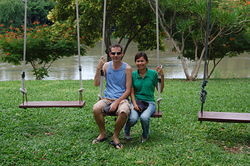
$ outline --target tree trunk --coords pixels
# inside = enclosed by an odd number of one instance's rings
[[[220,63],[223,58],[224,57],[221,58],[216,62],[215,58],[213,61],[213,66],[210,72],[211,73],[209,73],[207,78],[209,79],[213,73],[218,64]]]
[[[189,78],[189,76],[188,67],[186,62],[186,58],[181,55],[180,57],[182,66],[183,68],[184,73],[187,79]]]
[[[184,73],[187,80],[192,81],[196,79],[198,75],[199,70],[200,68],[204,53],[204,47],[203,49],[200,58],[198,58],[197,53],[197,48],[196,51],[195,65],[194,68],[192,70],[191,75],[188,70],[187,60],[184,56],[183,58],[184,42],[184,36],[182,42],[180,45],[176,42],[171,34],[171,33],[167,28],[167,26],[164,19],[164,16],[160,9],[159,10],[159,22],[161,27],[167,36],[170,40],[173,46],[177,52],[179,55],[180,53],[180,58]],[[148,1],[150,5],[152,10],[155,12],[155,4],[153,0],[148,0]]]

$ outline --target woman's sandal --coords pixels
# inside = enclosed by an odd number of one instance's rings
[[[110,143],[113,147],[114,145],[114,148],[118,149],[122,149],[123,147],[124,146],[120,143],[116,143],[113,141],[111,141]]]

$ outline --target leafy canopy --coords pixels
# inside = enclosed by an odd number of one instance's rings
[[[48,76],[48,72],[49,68],[53,62],[63,57],[71,56],[77,53],[77,47],[75,29],[69,24],[66,23],[62,24],[55,24],[51,26],[43,25],[38,25],[33,28],[28,28],[27,37],[26,62],[31,64],[33,68],[34,75],[36,76],[36,79],[42,79],[46,76]],[[4,35],[0,35],[1,42],[0,43],[0,47],[3,51],[1,58],[4,62],[12,63],[18,66],[22,62],[23,58],[23,30],[20,28],[10,28]],[[81,48],[83,53],[85,51]]]

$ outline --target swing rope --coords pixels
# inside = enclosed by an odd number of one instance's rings
[[[79,15],[78,4],[78,0],[74,1],[76,2],[76,14],[77,32],[77,36],[78,52],[78,56],[79,76],[80,83],[79,96],[79,101],[36,101],[28,102],[27,97],[27,91],[25,88],[25,73],[26,59],[26,55],[27,35],[27,0],[25,0],[25,5],[24,28],[24,45],[23,54],[22,71],[22,75],[21,73],[22,79],[22,84],[20,90],[22,92],[23,96],[23,102],[20,106],[19,104],[19,108],[32,108],[51,107],[83,107],[85,103],[82,98],[83,98],[82,94],[83,90],[82,76],[81,58],[80,47],[80,39],[79,20]]]
[[[207,78],[208,66],[207,57],[208,59],[208,40],[210,33],[210,20],[211,4],[211,0],[208,0],[207,3],[207,17],[206,26],[205,41],[205,45],[204,62],[205,60],[204,65],[203,80],[201,88],[200,96],[201,104],[201,117],[203,114],[203,110],[206,99],[207,91],[206,92],[205,88],[208,82]]]
[[[218,111],[220,112],[203,111],[204,106],[206,99],[207,92],[205,89],[206,86],[208,82],[207,78],[208,70],[208,59],[209,54],[208,47],[209,43],[208,42],[210,34],[211,29],[210,25],[211,17],[211,0],[207,0],[207,13],[206,18],[207,16],[205,39],[205,41],[204,66],[203,81],[201,87],[200,97],[201,103],[201,109],[198,113],[198,119],[202,124],[202,121],[220,122],[237,123],[250,123],[250,113],[229,112],[224,112]]]
[[[82,101],[83,100],[82,93],[84,89],[83,90],[82,75],[81,59],[80,46],[80,37],[79,22],[79,9],[78,0],[74,1],[76,2],[76,15],[77,31],[77,42],[78,46],[77,44],[78,48],[78,58],[79,74],[80,85],[79,94],[79,101]]]
[[[24,46],[23,53],[22,69],[21,78],[22,78],[21,81],[21,86],[20,90],[23,95],[23,103],[24,103],[26,99],[27,102],[27,91],[25,87],[25,72],[26,56],[26,51],[27,35],[27,0],[25,0],[24,3],[25,3],[24,8],[25,8],[24,21],[24,43],[23,48]]]
[[[156,42],[157,46],[156,50],[157,58],[157,66],[160,66],[159,50],[159,20],[158,15],[159,17],[158,11],[159,9],[158,0],[155,0],[156,4],[155,7],[156,5],[156,10],[155,8],[156,12]],[[160,103],[162,99],[160,91],[161,91],[161,78],[159,74],[158,76],[158,80],[157,89],[158,87],[157,94],[157,103],[158,107],[157,108],[157,112],[160,112]]]
[[[108,1],[104,0],[103,9],[103,20],[102,35],[102,42],[101,51],[101,55],[104,56],[105,54],[105,49],[104,51],[105,43],[105,35],[106,19],[106,10],[107,2]],[[102,98],[104,91],[103,93],[104,89],[104,72],[105,71],[101,70],[100,86],[100,91],[98,96],[100,100]]]

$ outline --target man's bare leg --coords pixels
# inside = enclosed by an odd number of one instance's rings
[[[120,143],[119,136],[120,132],[125,124],[127,120],[127,116],[126,113],[122,112],[118,115],[115,125],[115,128],[114,133],[112,137],[113,142],[114,144],[118,144]],[[118,148],[122,148],[122,146],[120,147],[115,147]]]
[[[98,140],[102,140],[106,138],[105,122],[104,116],[102,112],[102,108],[103,107],[99,106],[94,105],[93,110],[94,118],[99,129],[99,134],[98,136],[95,140],[94,139],[92,143],[97,143]]]

